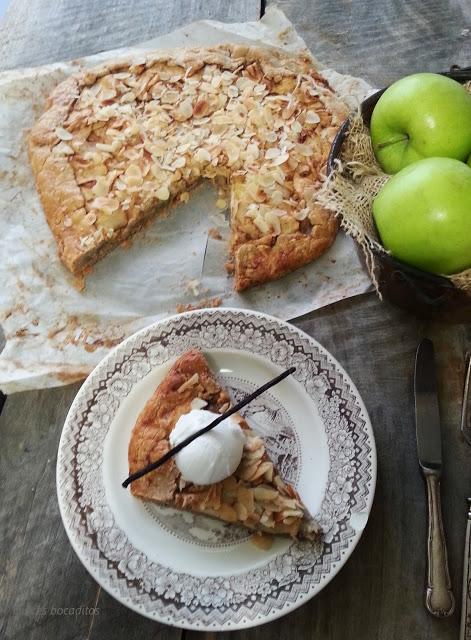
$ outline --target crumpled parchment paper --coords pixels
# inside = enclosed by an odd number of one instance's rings
[[[110,51],[68,63],[58,63],[36,68],[10,71],[0,74],[0,233],[0,319],[7,341],[0,357],[0,389],[6,393],[65,384],[84,378],[112,347],[142,327],[176,312],[177,304],[194,304],[220,297],[223,305],[261,310],[287,320],[341,299],[363,293],[370,287],[370,281],[359,261],[352,240],[341,233],[328,253],[312,264],[280,280],[241,294],[235,293],[224,268],[229,215],[216,208],[217,194],[209,184],[202,185],[191,194],[190,202],[170,211],[137,236],[128,248],[119,248],[99,263],[88,278],[84,292],[77,291],[72,278],[58,260],[55,243],[42,211],[27,156],[27,132],[44,108],[45,99],[55,85],[81,66],[92,66],[107,59],[154,49],[182,46],[206,46],[227,42],[246,42],[297,51],[306,47],[282,11],[272,7],[259,22],[227,24],[213,21],[200,21],[132,48]],[[322,70],[331,83],[354,108],[372,89],[363,80],[341,75],[329,69]],[[222,241],[207,234],[210,228],[218,228]]]

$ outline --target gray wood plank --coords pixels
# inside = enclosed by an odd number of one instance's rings
[[[167,33],[180,26],[201,19],[214,19],[229,22],[255,20],[260,17],[260,0],[232,0],[228,3],[217,0],[92,0],[77,2],[69,0],[58,0],[51,2],[44,0],[11,0],[4,18],[0,23],[0,71],[23,66],[34,66],[51,62],[78,57],[133,44]]]
[[[354,2],[343,0],[267,0],[267,5],[275,4],[281,8],[292,22],[311,50],[323,63],[339,71],[364,77],[374,85],[379,87],[389,83],[401,76],[418,71],[439,71],[448,69],[454,63],[464,66],[471,65],[471,4],[465,0],[396,0],[388,2],[379,2],[375,0],[363,0]]]
[[[23,393],[9,397],[0,418],[0,485],[3,489],[0,504],[0,555],[3,564],[0,583],[0,637],[10,640],[18,639],[41,640],[48,637],[63,640],[110,638],[114,640],[128,640],[132,629],[132,637],[149,637],[157,635],[164,640],[177,640],[182,635],[179,630],[158,624],[128,610],[102,591],[80,563],[69,543],[60,517],[56,494],[55,472],[58,443],[67,411],[80,386],[80,384],[51,390]]]

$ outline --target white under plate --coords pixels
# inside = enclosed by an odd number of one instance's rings
[[[319,592],[341,568],[353,550],[368,519],[375,488],[376,456],[373,432],[363,402],[347,374],[322,346],[292,325],[263,314],[232,309],[209,309],[182,314],[158,323],[126,339],[98,365],[81,388],[67,416],[60,442],[57,467],[58,497],[62,518],[72,546],[91,575],[114,597],[137,612],[164,623],[199,630],[227,630],[253,626],[276,618],[295,608]],[[303,501],[325,531],[322,544],[300,543],[279,537],[268,552],[254,547],[245,529],[141,502],[120,486],[128,473],[127,449],[132,427],[150,395],[178,356],[194,346],[203,350],[214,372],[236,401],[293,364],[297,372],[247,406],[243,412],[251,427],[264,437],[269,453],[284,478],[297,487]]]

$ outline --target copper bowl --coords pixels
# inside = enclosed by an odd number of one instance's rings
[[[374,271],[378,284],[379,291],[384,298],[422,318],[439,318],[447,321],[458,322],[471,321],[471,295],[455,287],[449,279],[420,270],[405,263],[384,252],[373,248],[373,255]],[[350,126],[350,122],[348,118],[340,128],[332,144],[328,160],[327,171],[331,173],[335,165],[335,160],[340,156],[342,147]],[[372,113],[377,102],[386,89],[386,87],[370,96],[361,104],[361,112],[364,123],[369,127]],[[463,83],[471,79],[471,68],[451,70],[442,74]],[[366,260],[363,250],[357,243],[357,248],[362,259]]]

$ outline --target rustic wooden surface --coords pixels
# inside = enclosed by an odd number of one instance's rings
[[[285,618],[254,630],[230,633],[234,640],[268,639],[273,637],[318,640],[398,640],[450,640],[458,637],[459,611],[449,620],[438,621],[427,615],[422,604],[425,563],[425,494],[416,459],[412,387],[414,349],[422,335],[431,337],[436,345],[443,428],[445,471],[443,481],[443,506],[455,595],[460,596],[466,496],[471,490],[471,450],[461,441],[458,430],[465,352],[471,348],[471,325],[424,324],[370,294],[321,309],[294,322],[316,338],[343,364],[359,388],[374,425],[378,452],[378,485],[371,517],[358,548],[337,578],[326,587],[319,596]],[[230,634],[196,634],[153,623],[128,610],[101,590],[81,565],[70,546],[60,520],[55,489],[56,453],[63,421],[79,385],[20,394],[8,397],[0,419],[0,559],[0,637],[62,640],[155,637],[170,640],[224,639]],[[442,0],[378,3],[374,0],[342,1],[281,0],[280,4],[319,59],[343,71],[360,75],[379,86],[410,70],[447,68],[451,63],[471,64],[471,7],[465,2]],[[216,0],[66,1],[48,3],[44,0],[13,0],[0,26],[0,67],[6,69],[72,57],[143,40],[197,18],[210,17],[229,21],[255,19],[262,8],[257,0],[222,2]]]

